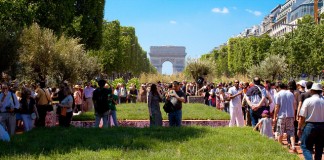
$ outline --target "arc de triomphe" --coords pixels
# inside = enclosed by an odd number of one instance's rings
[[[181,46],[151,46],[150,49],[150,54],[149,52],[151,64],[156,67],[158,72],[161,73],[162,73],[162,64],[167,61],[171,62],[173,67],[173,74],[178,72],[182,72],[184,70],[185,64],[185,58],[187,53],[185,51],[185,47]]]

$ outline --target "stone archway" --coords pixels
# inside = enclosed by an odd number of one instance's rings
[[[181,72],[184,70],[185,64],[185,58],[187,53],[185,51],[185,47],[181,46],[151,46],[150,49],[150,54],[149,52],[151,64],[156,67],[157,71],[162,74],[162,64],[167,61],[171,62],[173,67],[173,74],[176,73]]]

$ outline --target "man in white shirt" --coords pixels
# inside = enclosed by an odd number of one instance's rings
[[[312,85],[311,92],[312,96],[304,101],[301,108],[299,115],[298,132],[298,136],[301,137],[301,146],[303,153],[305,159],[307,160],[312,159],[313,147],[315,144],[315,155],[314,160],[318,160],[322,159],[322,155],[324,146],[324,99],[321,95],[322,91],[322,87],[320,83],[315,83]]]
[[[9,85],[5,83],[3,83],[0,95],[0,122],[3,126],[8,132],[11,136],[15,134],[16,122],[16,116],[14,111],[15,109],[19,109],[20,106],[18,105],[20,104],[15,94],[9,91]]]
[[[96,90],[92,87],[91,86],[91,82],[88,82],[86,87],[85,87],[83,92],[83,96],[85,99],[84,98],[85,103],[84,101],[83,112],[85,112],[90,111],[93,107],[93,101],[92,99],[94,90]]]
[[[243,127],[244,125],[244,119],[242,111],[242,102],[241,104],[242,98],[242,90],[243,89],[239,88],[239,81],[237,80],[234,81],[234,86],[230,88],[228,92],[229,94],[230,101],[229,106],[230,116],[231,118],[229,124],[230,127],[234,126],[235,124],[239,127]]]

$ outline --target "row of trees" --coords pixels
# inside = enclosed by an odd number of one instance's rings
[[[145,52],[138,43],[134,28],[121,26],[118,21],[107,22],[103,20],[104,0],[94,0],[90,1],[80,0],[62,0],[50,1],[28,0],[1,0],[0,5],[0,73],[5,72],[9,73],[13,78],[18,77],[25,79],[49,79],[57,82],[63,80],[78,81],[91,79],[99,75],[111,76],[126,75],[139,76],[141,72],[155,71],[155,68],[151,66]]]
[[[306,16],[298,22],[298,28],[295,28],[293,32],[288,33],[282,37],[276,38],[272,38],[267,35],[259,36],[261,37],[237,38],[233,38],[229,39],[228,44],[218,49],[213,50],[212,52],[201,57],[202,60],[208,60],[214,63],[213,71],[216,77],[225,76],[230,77],[239,74],[252,76],[260,76],[266,79],[289,78],[297,78],[303,75],[319,76],[323,76],[324,62],[324,24],[315,25],[312,16]]]
[[[156,72],[156,68],[152,66],[147,56],[147,53],[143,50],[138,42],[137,37],[135,33],[135,28],[131,27],[124,27],[120,25],[119,21],[115,20],[110,22],[104,21],[103,26],[103,43],[101,46],[100,50],[94,50],[90,52],[91,55],[98,56],[103,66],[103,70],[109,75],[120,73],[130,73],[134,76],[138,77],[142,72]]]

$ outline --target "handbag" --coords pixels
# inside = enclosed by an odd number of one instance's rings
[[[66,116],[67,110],[67,108],[66,107],[62,107],[61,110],[61,116]]]
[[[175,111],[175,109],[172,103],[170,102],[172,101],[166,100],[165,104],[164,104],[163,108],[166,113],[169,113]]]
[[[35,118],[37,117],[35,112],[34,111],[31,115],[31,119],[33,120],[37,119]]]
[[[46,111],[51,112],[49,111],[53,111],[53,106],[51,104],[50,100],[48,98],[46,93],[44,89],[41,90],[43,90],[46,97],[48,101],[48,103],[45,108],[46,108]]]

